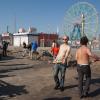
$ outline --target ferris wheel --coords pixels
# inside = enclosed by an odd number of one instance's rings
[[[87,2],[79,2],[73,5],[66,11],[64,19],[63,28],[63,33],[68,35],[70,38],[70,39],[74,40],[76,39],[80,39],[80,37],[85,35],[86,36],[90,39],[91,39],[95,36],[98,31],[98,24],[99,26],[98,19],[98,13],[93,5]]]

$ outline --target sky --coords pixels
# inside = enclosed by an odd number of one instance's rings
[[[100,10],[100,0],[0,0],[0,34],[7,31],[7,25],[8,27],[8,31],[12,33],[16,31],[17,33],[18,31],[18,29],[22,27],[23,28],[26,30],[28,30],[29,27],[33,27],[37,28],[37,31],[40,32],[55,32],[57,31],[57,27],[59,28],[62,24],[64,19],[65,13],[72,5],[80,1],[86,1],[94,5],[99,14]]]

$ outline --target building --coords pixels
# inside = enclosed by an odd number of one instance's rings
[[[57,33],[53,33],[49,34],[41,32],[40,34],[39,32],[39,44],[38,42],[39,46],[44,47],[50,47],[54,39],[55,40],[57,41],[58,39],[58,34]]]
[[[37,29],[35,28],[29,28],[29,30],[27,31],[24,30],[26,29],[20,28],[18,32],[19,33],[14,33],[13,36],[13,45],[16,46],[22,46],[22,45],[24,41],[27,45],[33,41],[33,40],[37,42],[38,44],[38,38]]]
[[[0,33],[0,43],[2,43],[2,35]]]
[[[9,42],[9,45],[13,45],[13,34],[12,34],[8,32],[4,32],[6,33],[2,33],[1,40],[1,41],[5,41]]]

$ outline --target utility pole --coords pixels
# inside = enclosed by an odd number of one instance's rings
[[[48,24],[48,28],[47,39],[47,46],[50,46],[50,41],[49,37],[51,29],[50,31],[50,24]]]
[[[81,37],[85,35],[84,32],[85,18],[83,13],[81,16],[82,17],[82,21],[81,26],[82,24],[82,30]]]
[[[16,33],[16,15],[14,15],[14,33]]]
[[[59,34],[59,28],[57,26],[57,34]]]
[[[100,33],[99,35],[99,51],[100,49]]]
[[[9,26],[7,24],[7,33],[9,33],[8,28]]]

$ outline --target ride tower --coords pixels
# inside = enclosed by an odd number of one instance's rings
[[[86,36],[84,32],[85,21],[85,17],[83,13],[81,16],[81,22],[79,24],[78,22],[73,24],[74,26],[73,30],[72,31],[70,34],[70,39],[73,40],[81,40],[79,39],[83,36]]]

